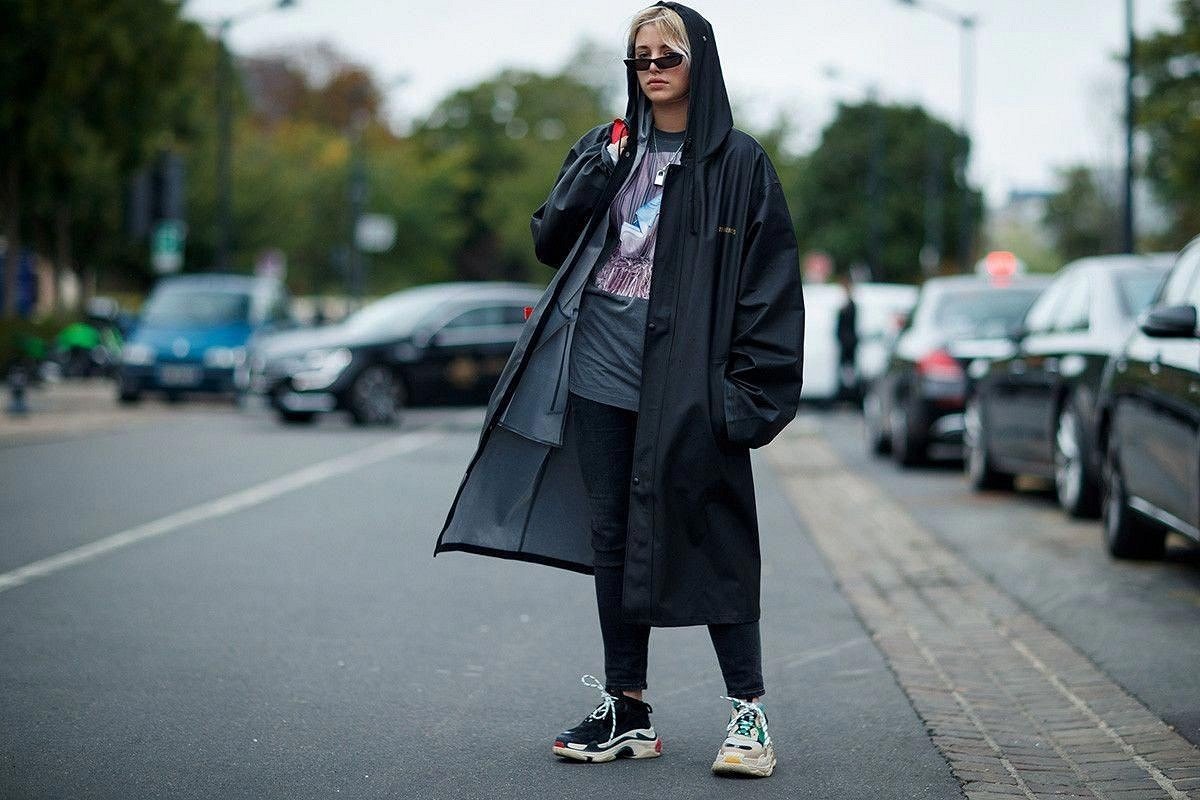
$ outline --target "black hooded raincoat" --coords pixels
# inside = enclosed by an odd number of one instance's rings
[[[680,163],[667,168],[645,328],[641,391],[631,473],[622,609],[626,621],[662,626],[747,622],[759,619],[760,549],[749,449],[768,444],[795,416],[801,392],[804,313],[796,238],[777,174],[758,142],[734,127],[711,24],[693,9],[675,2],[659,2],[679,13],[686,25],[691,52],[688,122]],[[612,123],[597,125],[572,146],[546,203],[533,214],[531,225],[537,259],[557,270],[532,313],[491,395],[477,448],[458,489],[433,553],[457,550],[539,563],[593,573],[588,501],[579,468],[567,389],[572,338],[583,287],[603,247],[610,201],[646,150],[652,107],[630,69],[626,115],[631,145],[614,165],[603,154]]]

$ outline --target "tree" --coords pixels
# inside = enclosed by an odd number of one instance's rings
[[[1137,124],[1149,138],[1149,152],[1146,167],[1147,175],[1160,199],[1168,204],[1173,218],[1171,228],[1161,245],[1178,248],[1200,232],[1200,54],[1200,4],[1192,0],[1177,0],[1176,5],[1179,27],[1177,31],[1159,32],[1137,42],[1137,69],[1144,88],[1137,112]]]
[[[1121,252],[1123,245],[1121,237],[1119,202],[1112,192],[1105,192],[1093,171],[1085,166],[1077,165],[1059,171],[1062,188],[1047,201],[1044,222],[1049,229],[1060,256],[1067,261],[1086,256]]]
[[[386,213],[397,220],[397,242],[388,252],[370,256],[370,292],[380,292],[453,276],[453,257],[464,237],[464,226],[454,204],[467,172],[462,150],[452,150],[430,156],[411,141],[393,135],[381,117],[381,91],[368,70],[323,43],[318,45],[237,59],[241,91],[234,133],[233,185],[235,236],[233,257],[235,268],[246,271],[263,250],[279,248],[288,258],[288,282],[296,293],[321,293],[345,289],[344,256],[351,234],[349,187],[356,142],[360,142],[367,184],[366,211]],[[189,151],[188,217],[190,230],[186,263],[192,268],[207,269],[215,249],[216,187],[211,138]]]
[[[44,253],[52,240],[56,269],[69,269],[82,260],[85,271],[95,270],[122,252],[119,211],[126,179],[160,145],[170,141],[178,108],[173,99],[189,54],[203,39],[196,26],[180,18],[180,3],[163,0],[0,0],[0,139],[6,143],[0,155],[4,189],[0,210],[10,250],[16,252],[30,239]]]
[[[840,104],[834,119],[824,130],[817,148],[803,161],[803,168],[792,170],[792,208],[801,247],[827,251],[838,265],[847,266],[856,262],[870,263],[874,254],[878,259],[876,279],[911,282],[921,276],[919,255],[926,233],[927,182],[933,168],[934,185],[949,187],[941,201],[940,242],[958,242],[960,206],[959,192],[970,192],[971,225],[976,231],[982,216],[982,199],[979,190],[955,184],[954,155],[966,151],[968,143],[947,124],[918,107],[867,102],[855,105]],[[872,195],[878,204],[873,210]]]
[[[529,236],[529,216],[544,201],[568,148],[585,131],[615,114],[601,102],[604,92],[595,85],[584,84],[567,74],[541,75],[527,71],[505,69],[492,79],[454,92],[435,106],[432,112],[415,126],[413,137],[422,151],[430,156],[461,150],[466,172],[455,197],[456,209],[465,226],[465,239],[455,261],[455,276],[462,279],[500,278],[545,280],[545,269],[535,261]]]

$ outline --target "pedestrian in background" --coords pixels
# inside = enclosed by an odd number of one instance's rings
[[[839,310],[836,320],[836,335],[839,347],[838,378],[839,389],[838,393],[839,399],[859,402],[859,386],[857,366],[858,333],[857,326],[857,305],[853,297],[853,282],[849,274],[843,274],[838,280],[845,293],[845,301]]]
[[[734,127],[712,27],[698,12],[677,2],[660,2],[635,14],[626,40],[628,103],[624,119],[595,126],[572,146],[546,202],[532,215],[531,226],[537,258],[558,271],[532,313],[489,402],[479,445],[456,496],[434,553],[457,550],[531,561],[593,574],[604,651],[605,679],[582,678],[601,693],[601,703],[578,724],[555,737],[551,751],[566,758],[595,762],[659,756],[663,748],[646,703],[648,636],[653,626],[707,625],[732,707],[712,771],[770,776],[777,762],[762,701],[759,536],[749,450],[769,443],[795,417],[801,392],[804,313],[796,239],[778,176],[758,141]]]

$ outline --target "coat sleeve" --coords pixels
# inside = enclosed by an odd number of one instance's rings
[[[569,253],[588,221],[614,167],[613,151],[607,145],[611,122],[592,128],[573,145],[564,162],[548,198],[534,213],[531,220],[531,229],[536,257],[542,263],[557,269]]]
[[[804,306],[799,267],[798,248],[788,207],[779,180],[773,180],[763,189],[749,210],[739,275],[730,349],[724,380],[724,404],[726,435],[730,441],[753,449],[767,444],[794,418],[799,405],[803,374]]]

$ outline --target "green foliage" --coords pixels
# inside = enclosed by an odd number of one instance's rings
[[[868,199],[870,163],[875,142],[880,141],[882,214],[881,237],[881,274],[876,278],[891,281],[913,281],[920,277],[919,253],[924,241],[927,176],[932,162],[943,191],[941,238],[944,253],[953,257],[958,239],[961,187],[955,183],[954,155],[967,151],[968,144],[947,124],[932,117],[921,107],[868,103],[840,106],[834,119],[824,130],[818,146],[791,175],[792,209],[802,249],[821,249],[831,254],[840,271],[855,262],[869,262],[870,205]],[[982,197],[977,189],[969,187],[972,226],[976,229],[982,216]]]
[[[349,190],[355,148],[360,147],[368,183],[367,212],[388,214],[397,220],[397,243],[386,253],[368,256],[370,283],[367,291],[380,292],[453,276],[452,257],[463,237],[463,226],[452,201],[468,180],[461,149],[430,154],[390,132],[379,117],[381,93],[367,70],[322,45],[314,50],[300,49],[286,56],[249,58],[238,62],[245,87],[233,136],[234,269],[248,272],[261,252],[278,247],[288,258],[288,282],[293,291],[306,294],[344,291],[346,279],[337,257],[347,249],[351,234]],[[215,131],[206,131],[204,144],[189,149],[188,214],[190,231],[186,261],[189,269],[206,269],[213,261],[217,237],[217,199],[215,165]],[[322,82],[316,82],[307,68],[313,60],[321,60]]]
[[[1120,205],[1116,200],[1103,192],[1091,170],[1084,166],[1074,166],[1060,171],[1059,176],[1063,187],[1047,201],[1044,221],[1062,258],[1068,261],[1085,256],[1120,252],[1123,247],[1120,224]]]
[[[1175,5],[1180,27],[1174,31],[1156,33],[1138,42],[1136,51],[1138,72],[1145,85],[1144,95],[1138,104],[1137,123],[1150,139],[1147,174],[1159,197],[1168,204],[1172,214],[1172,225],[1164,241],[1155,244],[1178,248],[1200,232],[1200,4],[1192,0],[1178,0]]]
[[[177,129],[186,131],[188,102],[180,89],[189,64],[206,40],[197,26],[180,18],[180,3],[161,0],[0,0],[0,141],[0,168],[7,189],[0,208],[4,228],[13,243],[53,255],[56,268],[79,267],[96,275],[128,267],[144,258],[122,235],[124,193],[129,177],[157,148],[170,145]]]
[[[454,149],[427,156],[410,140],[381,139],[367,148],[370,184],[368,208],[375,212],[391,215],[397,222],[397,242],[388,253],[371,256],[371,280],[368,288],[376,292],[390,291],[420,283],[453,280],[455,276],[454,255],[466,232],[465,221],[458,215],[455,200],[466,188],[468,180],[466,150]]]
[[[447,96],[416,128],[413,137],[421,151],[431,156],[461,150],[466,171],[457,187],[453,201],[466,235],[454,260],[456,277],[466,279],[497,278],[544,281],[547,271],[533,256],[529,227],[530,214],[543,202],[569,148],[585,131],[614,115],[603,105],[604,90],[565,74],[545,76],[518,70],[504,70],[494,78]]]

